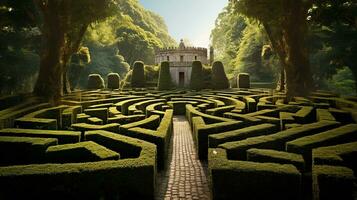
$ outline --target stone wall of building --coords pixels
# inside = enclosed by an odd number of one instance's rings
[[[161,50],[155,54],[155,64],[159,64],[164,61],[175,62],[191,62],[191,65],[193,61],[198,60],[202,62],[204,64],[208,64],[207,53],[207,49],[201,48],[188,48],[182,49],[178,48],[175,48],[171,49]]]
[[[186,67],[182,66],[178,67],[174,67],[170,66],[170,72],[172,80],[176,86],[181,87],[188,87],[190,82],[192,67]],[[182,74],[183,72],[183,83],[180,84],[180,73]]]
[[[202,62],[202,64],[208,65],[211,63],[208,59],[208,52],[207,48],[186,47],[182,39],[179,46],[180,47],[172,47],[160,49],[156,50],[155,55],[155,62],[158,66],[162,61],[169,61],[170,65],[170,71],[171,77],[175,85],[179,87],[188,87],[190,82],[192,67],[192,62],[197,60]]]

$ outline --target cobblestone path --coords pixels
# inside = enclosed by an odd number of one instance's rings
[[[203,200],[210,199],[210,195],[207,177],[207,164],[199,161],[197,153],[195,149],[191,131],[189,123],[184,116],[175,116],[173,120],[174,124],[174,130],[172,138],[168,162],[170,163],[163,171],[158,174],[157,183],[156,199],[160,200],[165,199],[165,200],[172,199],[198,199]]]

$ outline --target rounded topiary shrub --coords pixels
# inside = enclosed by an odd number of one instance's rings
[[[134,64],[132,72],[131,81],[131,87],[136,88],[141,88],[145,87],[145,78],[144,63],[140,61],[136,61]]]
[[[247,73],[239,73],[238,76],[237,80],[237,84],[238,88],[250,88],[250,75]]]
[[[190,89],[197,90],[201,90],[203,88],[204,84],[203,70],[202,63],[199,61],[194,61],[192,64],[192,69],[190,83]]]
[[[223,63],[219,61],[215,61],[212,66],[212,85],[213,89],[225,89],[229,88],[229,81],[224,70],[224,68]]]
[[[158,90],[169,90],[171,87],[171,83],[172,81],[170,71],[170,67],[169,62],[165,61],[161,63],[160,68],[159,75],[158,86]]]
[[[98,89],[103,89],[105,87],[103,77],[102,79],[101,75],[97,74],[90,74],[88,77],[87,88],[91,90]]]
[[[119,89],[120,87],[120,77],[118,73],[109,73],[107,76],[107,84],[108,84],[107,88],[110,89]]]

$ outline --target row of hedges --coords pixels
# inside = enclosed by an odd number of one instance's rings
[[[100,151],[100,157],[104,158],[109,150],[111,154],[120,153],[122,159],[110,161],[103,161],[79,163],[55,164],[41,164],[23,165],[4,167],[0,167],[0,195],[1,199],[20,199],[24,198],[39,199],[56,195],[56,198],[63,199],[79,199],[88,198],[92,199],[107,198],[121,198],[153,199],[156,173],[156,148],[153,144],[136,139],[104,131],[88,131],[85,136],[87,142],[91,147],[87,146],[87,148],[92,148],[94,143],[101,145],[101,150],[96,146],[91,153]],[[68,154],[63,152],[67,148],[76,148],[72,145],[61,146],[53,146],[48,149],[49,156],[57,161],[61,157],[57,154],[53,156],[54,152]],[[74,146],[83,146],[83,143],[78,143]],[[103,148],[108,148],[105,153],[103,155]],[[71,153],[79,153],[77,151]],[[36,179],[36,184],[33,183]]]

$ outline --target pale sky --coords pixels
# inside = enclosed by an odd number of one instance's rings
[[[139,0],[144,7],[157,13],[163,17],[168,27],[169,32],[174,39],[178,42],[182,38],[187,38],[194,46],[199,47],[209,47],[209,39],[211,31],[214,27],[215,20],[224,7],[228,4],[228,0]]]

